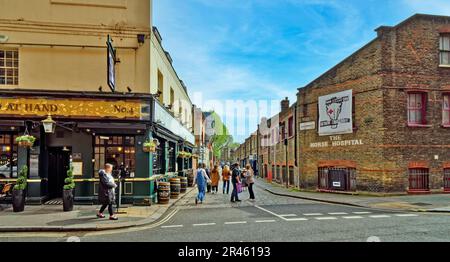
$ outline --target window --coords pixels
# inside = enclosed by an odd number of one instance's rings
[[[130,173],[134,173],[136,167],[135,156],[136,152],[135,149],[135,138],[131,136],[116,136],[108,137],[108,139],[103,139],[107,137],[95,136],[95,147],[94,151],[95,155],[95,167],[94,174],[97,178],[100,168],[101,170],[106,163],[112,164],[114,167],[114,171],[118,171],[122,166],[127,169]]]
[[[17,50],[0,50],[0,85],[18,85],[19,73],[19,54]]]
[[[443,97],[443,125],[446,126],[450,126],[450,94],[445,94]]]
[[[409,169],[409,190],[412,191],[429,191],[429,169],[423,168],[412,168],[414,169]]]
[[[164,169],[164,155],[165,143],[163,142],[161,142],[159,146],[156,149],[156,153],[154,154],[153,161],[153,174],[156,175],[163,174],[165,170]]]
[[[176,170],[175,166],[176,164],[176,154],[175,156],[176,147],[174,143],[169,143],[168,161],[168,172],[175,172]]]
[[[16,136],[9,134],[1,134],[0,137],[0,179],[9,178],[17,178],[17,160],[18,156],[17,152],[17,143],[15,142]]]
[[[290,137],[294,136],[294,118],[292,117],[290,117],[288,121],[288,134],[289,132],[288,136]]]
[[[281,139],[283,142],[286,138],[286,125],[284,121],[283,124],[281,127]]]
[[[171,109],[172,111],[175,109],[173,109],[175,102],[175,96],[173,88],[171,88],[170,91],[170,103]]]
[[[427,100],[427,94],[425,93],[408,93],[408,124],[411,125],[425,125],[426,123]]]
[[[164,104],[164,78],[161,72],[158,69],[158,88],[159,102],[162,104]]]
[[[444,189],[446,192],[450,192],[450,168],[446,168],[445,170],[444,168]]]
[[[447,35],[441,35],[440,40],[440,65],[443,66],[450,66],[450,34],[445,34]]]

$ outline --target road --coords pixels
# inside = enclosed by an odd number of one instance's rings
[[[208,194],[206,204],[195,206],[194,202],[194,192],[182,200],[171,210],[170,215],[157,224],[141,228],[137,228],[107,232],[82,233],[14,234],[0,234],[0,241],[29,241],[66,242],[72,236],[71,240],[86,242],[113,242],[117,241],[146,242],[282,242],[363,242],[370,241],[393,242],[416,242],[420,241],[443,242],[450,242],[450,215],[444,214],[407,213],[386,211],[320,203],[311,201],[276,196],[256,187],[257,202],[247,201],[248,192],[241,193],[241,197],[244,201],[239,204],[231,204],[228,197],[222,194],[214,195]]]

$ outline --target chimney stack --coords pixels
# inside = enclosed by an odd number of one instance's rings
[[[285,99],[281,101],[281,112],[285,112],[289,110],[290,106],[290,102],[288,97],[285,98]]]

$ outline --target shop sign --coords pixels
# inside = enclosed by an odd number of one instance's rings
[[[81,118],[105,118],[128,119],[136,119],[140,120],[143,116],[142,112],[144,108],[149,106],[140,102],[124,101],[89,100],[75,99],[49,99],[27,98],[0,98],[0,115],[27,116],[32,116],[45,117],[49,115],[54,117]]]
[[[333,94],[325,96],[319,98],[319,135],[322,136],[334,135],[343,134],[349,134],[353,133],[353,121],[352,116],[353,108],[353,91],[351,90]]]
[[[336,147],[340,147],[359,146],[364,145],[364,144],[363,140],[359,139],[348,140],[344,140],[339,136],[330,136],[330,141],[318,142],[310,143],[310,148],[319,148]]]
[[[313,120],[312,122],[308,122],[302,123],[300,125],[300,129],[301,131],[312,130],[316,129],[316,124]]]

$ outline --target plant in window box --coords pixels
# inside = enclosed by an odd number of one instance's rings
[[[13,211],[17,213],[18,212],[22,212],[24,211],[26,195],[25,190],[27,186],[28,168],[27,166],[23,166],[19,173],[19,176],[13,189],[13,194],[12,198],[13,206]]]
[[[143,151],[147,153],[152,153],[156,152],[156,150],[157,144],[153,141],[146,141],[145,143],[144,141],[143,147]]]
[[[33,147],[34,144],[36,140],[37,139],[33,136],[28,135],[24,135],[16,138],[16,141],[20,147],[24,147],[29,148]]]
[[[187,159],[191,159],[192,157],[192,153],[186,152],[185,157]]]
[[[76,184],[75,186],[73,171],[73,166],[71,166],[69,170],[67,172],[67,177],[64,182],[65,182],[63,194],[63,208],[64,212],[68,212],[73,211],[74,199],[74,191]]]
[[[181,151],[178,153],[178,157],[182,159],[186,158],[186,153],[187,152]]]

